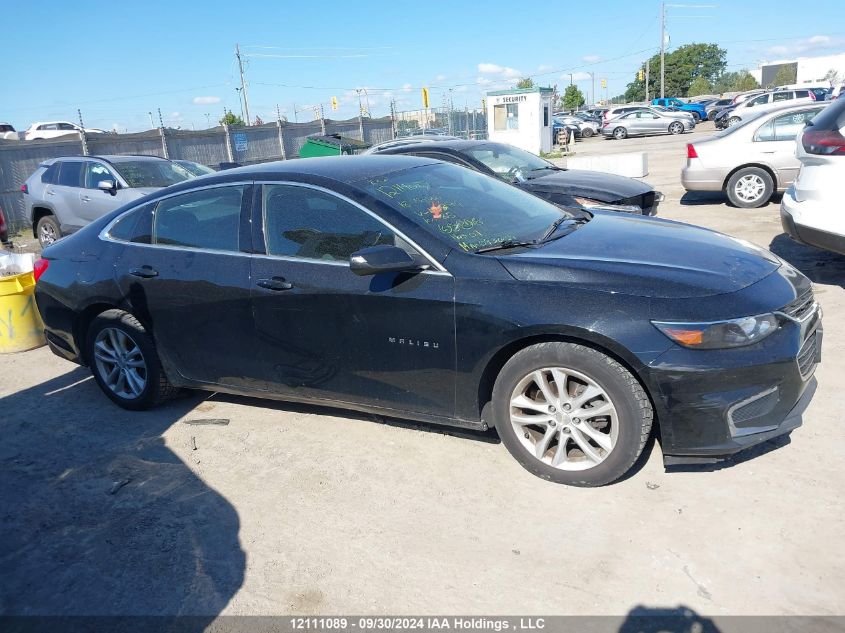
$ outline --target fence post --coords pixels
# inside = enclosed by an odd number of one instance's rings
[[[224,138],[227,152],[227,156],[230,162],[234,162],[234,155],[230,137],[229,128],[228,124],[224,123],[222,125],[224,132]]]
[[[164,158],[170,158],[167,144],[166,137],[165,129],[162,125],[159,129],[161,140],[163,155]]]
[[[284,139],[284,130],[283,125],[281,119],[277,119],[278,137],[279,142],[280,146],[282,160],[287,160]]]
[[[83,127],[79,131],[79,135],[82,147],[82,151],[84,156],[89,156],[89,150],[87,142],[87,136]]]
[[[359,128],[360,140],[364,142],[364,135],[363,118],[361,113],[359,111],[359,117],[358,115],[359,123]]]

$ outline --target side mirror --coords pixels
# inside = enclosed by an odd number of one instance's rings
[[[654,119],[658,119],[661,118],[657,115],[652,115],[652,118]]]
[[[116,181],[110,179],[108,180],[103,180],[99,181],[97,186],[99,190],[112,195],[116,195],[117,189],[117,185]]]
[[[362,276],[372,275],[385,272],[399,272],[418,271],[427,268],[428,264],[413,256],[401,248],[387,245],[379,245],[358,250],[351,255],[350,262],[350,270],[357,275]]]

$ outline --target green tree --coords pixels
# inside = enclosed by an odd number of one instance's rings
[[[778,86],[797,83],[797,68],[793,65],[782,65],[776,74],[774,79],[771,85]]]
[[[567,86],[562,99],[564,110],[576,110],[585,103],[586,100],[583,94],[576,85],[572,84]]]
[[[709,94],[712,88],[709,80],[703,77],[696,77],[690,85],[688,93],[688,96],[693,97],[701,95]]]
[[[738,76],[734,82],[732,89],[736,91],[746,91],[755,89],[761,87],[757,81],[746,69],[738,73]]]
[[[529,77],[520,78],[515,87],[518,89],[529,89],[534,88],[535,85],[533,80]]]
[[[824,80],[830,82],[831,86],[834,86],[839,84],[841,80],[840,76],[838,71],[834,69],[830,69],[824,76]]]
[[[714,44],[696,43],[682,46],[675,50],[665,54],[665,97],[681,97],[688,96],[691,85],[695,79],[700,77],[712,83],[725,71],[727,51]],[[650,59],[649,96],[660,96],[660,57],[658,53]],[[635,75],[634,80],[628,84],[625,97],[628,101],[642,100],[645,96],[645,84]]]
[[[744,69],[737,72],[726,72],[719,76],[713,84],[713,92],[717,94],[734,91],[744,91],[754,89],[759,87],[759,85],[752,75]]]
[[[231,127],[242,127],[246,125],[244,121],[240,116],[236,115],[230,110],[219,120],[220,125],[227,125]]]

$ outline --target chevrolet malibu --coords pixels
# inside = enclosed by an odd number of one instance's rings
[[[245,167],[174,185],[111,213],[45,250],[36,267],[36,298],[53,352],[90,368],[97,383],[111,400],[126,409],[147,409],[188,388],[320,404],[478,430],[494,427],[507,449],[528,471],[554,482],[585,486],[609,484],[631,470],[656,427],[666,462],[712,461],[796,429],[814,390],[822,337],[821,314],[806,277],[767,251],[724,235],[675,222],[626,214],[559,207],[487,175],[426,158],[365,156],[322,158]]]

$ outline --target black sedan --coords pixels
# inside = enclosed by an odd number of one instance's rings
[[[174,185],[119,209],[47,248],[37,263],[36,298],[53,352],[90,368],[106,396],[126,409],[147,409],[188,388],[323,404],[417,420],[482,429],[494,427],[510,452],[530,471],[549,480],[576,485],[603,485],[624,475],[637,460],[657,420],[665,460],[725,456],[796,428],[812,393],[822,334],[820,314],[808,279],[767,251],[720,234],[683,224],[627,214],[567,210],[484,174],[437,161],[408,157],[318,158],[245,167]]]
[[[436,159],[457,164],[506,181],[558,205],[573,206],[585,208],[614,206],[615,210],[654,215],[663,196],[647,184],[634,179],[596,171],[563,169],[531,153],[507,144],[485,141],[453,140],[413,145],[389,146],[376,153],[411,155]]]

